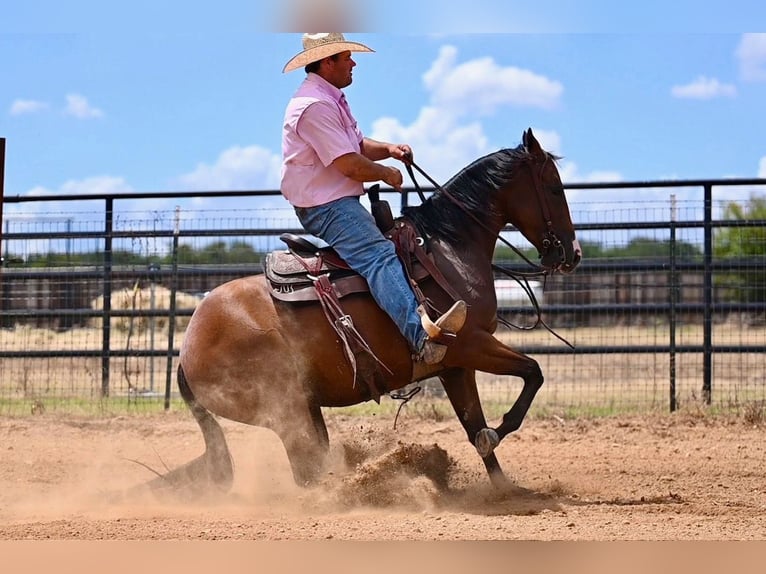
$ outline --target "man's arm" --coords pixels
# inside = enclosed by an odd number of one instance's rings
[[[347,153],[335,159],[332,164],[347,177],[356,181],[365,182],[382,181],[398,190],[400,189],[403,181],[402,174],[398,169],[380,164],[362,154],[356,153]]]
[[[361,146],[362,154],[372,161],[377,161],[385,159],[392,158],[404,161],[406,157],[412,157],[412,151],[409,145],[403,144],[394,144],[375,140],[365,137],[362,142]]]

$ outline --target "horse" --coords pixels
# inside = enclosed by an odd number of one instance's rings
[[[441,274],[468,306],[466,322],[453,341],[441,363],[432,366],[414,360],[408,345],[390,318],[375,303],[369,293],[352,294],[343,299],[343,308],[386,370],[382,370],[384,391],[391,393],[426,378],[438,376],[469,441],[475,446],[493,485],[509,484],[494,451],[505,436],[519,429],[544,379],[538,362],[496,340],[497,309],[492,260],[498,235],[510,223],[537,249],[544,272],[573,272],[582,258],[556,162],[560,158],[544,150],[529,128],[518,147],[499,150],[474,161],[437,189],[421,205],[406,207],[400,217],[414,224]],[[215,288],[198,304],[186,329],[177,372],[178,389],[202,431],[206,449],[202,455],[171,473],[204,480],[220,489],[228,489],[233,481],[232,461],[218,417],[273,430],[282,441],[297,485],[316,484],[329,450],[329,438],[321,408],[354,405],[371,399],[364,387],[354,384],[353,371],[332,326],[318,304],[293,304],[274,299],[263,274],[234,279]],[[477,390],[476,371],[522,378],[523,389],[498,426],[488,427]],[[454,299],[435,281],[428,279],[420,287],[436,309],[448,309]]]

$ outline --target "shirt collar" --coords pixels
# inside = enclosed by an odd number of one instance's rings
[[[336,101],[340,102],[344,95],[341,90],[327,81],[316,73],[310,72],[307,76],[306,81],[316,85],[320,90],[329,95]]]

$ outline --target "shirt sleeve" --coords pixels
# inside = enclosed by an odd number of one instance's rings
[[[358,132],[351,126],[346,126],[338,107],[329,102],[318,101],[311,104],[303,111],[296,127],[297,133],[306,143],[312,147],[322,163],[327,168],[334,160],[343,155],[360,152],[360,141],[355,141],[359,136]]]

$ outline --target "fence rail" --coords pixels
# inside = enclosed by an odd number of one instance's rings
[[[0,400],[5,409],[50,395],[85,395],[101,399],[134,395],[148,387],[141,376],[150,375],[152,396],[160,396],[166,409],[174,395],[172,377],[185,321],[192,313],[199,294],[226,280],[261,272],[260,264],[190,266],[180,257],[179,246],[213,240],[264,241],[261,245],[273,247],[280,232],[302,233],[290,211],[273,207],[248,209],[250,221],[263,217],[267,224],[251,225],[236,206],[231,216],[200,210],[196,220],[181,217],[195,207],[140,211],[143,202],[166,200],[181,203],[203,199],[248,198],[254,202],[279,196],[277,191],[209,191],[57,196],[4,196],[0,248],[4,258],[1,279],[2,310]],[[687,202],[693,215],[677,218],[670,200],[662,204],[663,217],[641,219],[641,202],[625,202],[634,213],[628,221],[576,223],[578,234],[618,242],[631,234],[652,233],[668,241],[669,252],[642,260],[585,260],[573,276],[548,278],[543,306],[545,320],[575,344],[574,352],[539,328],[530,335],[501,332],[519,350],[539,358],[550,384],[551,404],[566,405],[564,379],[582,402],[622,402],[617,395],[639,396],[640,408],[656,408],[664,402],[674,411],[681,391],[711,405],[716,387],[721,389],[719,404],[766,400],[766,357],[765,301],[733,301],[724,286],[715,286],[716,279],[734,274],[761,277],[766,273],[766,255],[714,260],[713,235],[717,229],[766,229],[766,221],[714,218],[714,190],[737,188],[764,190],[765,179],[731,179],[572,184],[566,190],[611,190],[614,197],[629,190],[697,189],[698,195]],[[99,252],[99,264],[39,269],[12,262],[15,252],[34,246],[57,246],[54,251]],[[146,264],[115,264],[114,255],[125,245],[145,256]],[[530,319],[530,307],[523,304],[503,306],[501,316]],[[73,379],[65,391],[55,387],[49,394],[43,381],[56,377]],[[679,257],[676,247],[682,243],[698,245],[699,257]],[[502,401],[505,384],[484,376],[483,380]],[[160,288],[168,301],[137,304],[136,297],[153,297]],[[86,201],[89,220],[77,222],[83,213],[67,206]],[[50,324],[57,323],[47,336],[29,326]],[[58,362],[80,359],[84,365],[71,365],[69,374]],[[729,354],[741,364],[734,368],[723,359]],[[4,141],[0,140],[0,177],[3,165]],[[650,383],[630,383],[641,373]],[[587,382],[578,381],[578,372],[589,372]],[[524,268],[518,261],[504,262],[513,269]],[[77,377],[91,381],[83,392]],[[519,235],[511,226],[502,233],[515,237]],[[407,205],[410,191],[406,189],[400,204]],[[164,379],[161,393],[154,388],[158,379]],[[151,364],[129,364],[130,360],[149,360]],[[65,226],[44,223],[52,217]],[[41,341],[41,348],[32,348],[32,339]],[[594,213],[585,203],[583,213]],[[163,256],[162,266],[152,262]]]

